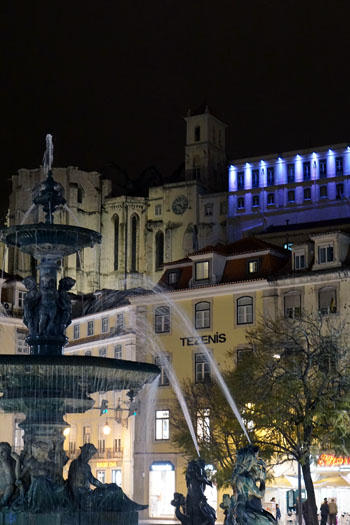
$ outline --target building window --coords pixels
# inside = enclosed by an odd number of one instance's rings
[[[288,201],[289,203],[294,202],[295,202],[295,191],[293,190],[289,190],[287,195]]]
[[[336,198],[337,200],[341,200],[344,196],[344,184],[342,183],[340,183],[336,185]]]
[[[113,483],[121,487],[122,485],[122,471],[119,469],[112,469],[112,483]]]
[[[160,204],[156,204],[158,205],[155,205],[155,216],[161,216],[162,214],[162,206]]]
[[[159,382],[159,386],[167,386],[169,385],[169,381],[164,364],[165,364],[164,361],[170,362],[170,356],[167,354],[163,354],[162,357],[157,356],[155,359],[155,363],[161,370],[161,372]]]
[[[69,441],[69,455],[71,456],[75,454],[76,448],[76,442],[74,441]]]
[[[201,138],[200,127],[201,126],[196,126],[194,130],[194,134],[195,142],[199,142]]]
[[[195,306],[195,328],[197,329],[210,328],[210,303],[206,301],[201,301],[203,302],[196,303]]]
[[[259,171],[258,169],[254,169],[252,172],[252,187],[254,188],[258,188],[259,186]]]
[[[258,271],[258,259],[256,259],[248,261],[248,273],[250,274],[259,272]]]
[[[336,175],[338,176],[342,176],[343,174],[343,158],[341,157],[337,157],[336,160]]]
[[[226,215],[227,211],[227,203],[226,201],[222,201],[220,204],[220,215]]]
[[[113,441],[113,452],[116,453],[120,453],[122,451],[121,444],[121,438],[115,438]]]
[[[210,365],[208,359],[206,355],[202,353],[196,353],[195,356],[195,382],[198,383],[202,383],[210,381],[211,374],[210,373]]]
[[[196,281],[205,280],[209,279],[209,261],[203,261],[195,263],[195,277]]]
[[[99,439],[98,442],[98,450],[99,454],[104,454],[105,450],[105,439]]]
[[[169,410],[157,410],[155,413],[155,440],[168,440],[170,436],[170,427],[169,422],[170,418],[170,414]]]
[[[105,477],[105,471],[103,470],[98,470],[96,471],[97,477],[97,478],[101,483],[105,483],[106,478]]]
[[[285,318],[295,318],[300,317],[301,311],[301,296],[299,293],[295,292],[288,292],[284,297],[284,314]]]
[[[319,310],[322,315],[326,315],[336,313],[337,309],[336,290],[330,287],[326,287],[319,290]]]
[[[168,518],[170,519],[174,517],[174,508],[170,503],[176,490],[175,485],[175,471],[174,466],[172,463],[164,461],[156,461],[151,464],[149,475],[149,514],[150,518]]]
[[[179,275],[179,272],[177,271],[169,271],[168,274],[168,284],[173,285],[177,283]]]
[[[87,350],[86,352],[85,350],[85,356],[91,356],[92,354],[91,350]]]
[[[26,330],[22,329],[16,329],[16,353],[19,354],[30,354],[30,347],[27,345],[26,340],[27,335],[28,337],[28,333]]]
[[[252,201],[252,206],[254,207],[258,207],[259,205],[259,195],[254,195]]]
[[[117,334],[118,334],[124,331],[124,314],[122,313],[118,313],[116,317],[116,330]]]
[[[253,351],[251,347],[238,347],[236,351],[236,360],[237,364],[238,364],[244,360],[245,356],[247,356],[247,353],[252,353],[252,351]]]
[[[103,347],[99,349],[99,356],[102,357],[106,357],[107,355],[107,348],[105,347]]]
[[[327,186],[320,186],[320,199],[326,199],[328,195]]]
[[[303,163],[303,180],[305,181],[309,181],[311,178],[311,166],[309,161]]]
[[[91,427],[89,426],[83,426],[83,444],[90,443],[91,443]]]
[[[213,203],[206,203],[204,207],[204,212],[205,216],[212,216],[213,214]]]
[[[120,344],[118,344],[114,346],[114,358],[117,359],[122,359],[122,345]]]
[[[237,175],[237,186],[238,190],[240,190],[244,189],[244,173],[243,171],[239,171]]]
[[[210,409],[202,409],[197,411],[196,418],[196,431],[198,441],[203,442],[210,442]]]
[[[327,160],[325,159],[321,159],[319,162],[319,177],[322,178],[326,178],[327,176]]]
[[[24,291],[18,290],[17,293],[17,301],[18,307],[19,309],[23,309],[24,299],[26,292]]]
[[[274,185],[274,167],[268,167],[267,170],[267,185],[270,186]]]
[[[236,302],[237,306],[237,324],[249,324],[253,323],[253,298],[249,296],[239,297]]]
[[[300,270],[305,268],[305,254],[302,250],[302,252],[296,252],[294,255],[294,269],[296,270]]]
[[[77,190],[77,203],[81,204],[83,201],[83,197],[84,193],[82,187],[78,185]]]
[[[103,317],[101,323],[101,329],[102,333],[107,333],[109,329],[109,318],[107,317]]]
[[[114,220],[114,270],[118,270],[119,258],[119,217],[115,215]]]
[[[267,196],[267,205],[274,205],[275,201],[275,198],[274,193],[269,193]]]
[[[155,237],[155,270],[158,271],[162,269],[163,268],[164,258],[164,236],[163,232],[159,231],[158,231]]]
[[[94,321],[92,320],[90,321],[88,321],[87,326],[87,336],[91,336],[94,335]]]
[[[244,201],[244,197],[239,197],[237,200],[237,208],[240,209],[244,209],[245,205]]]
[[[166,306],[160,306],[155,309],[155,333],[166,333],[170,332],[170,308]]]
[[[322,245],[318,247],[318,264],[325,264],[333,261],[334,259],[334,253],[333,244],[329,244],[327,245]]]
[[[304,200],[311,200],[311,188],[304,188]]]
[[[131,271],[136,272],[137,270],[137,257],[138,253],[137,247],[138,237],[139,221],[138,216],[134,215],[131,220]]]
[[[288,183],[292,183],[295,182],[295,165],[293,164],[288,164],[287,167],[287,181]]]
[[[79,324],[75,324],[73,330],[73,335],[74,339],[79,339],[80,337],[80,326]]]

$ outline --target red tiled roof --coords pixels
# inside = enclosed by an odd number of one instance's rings
[[[254,237],[247,237],[233,243],[224,245],[220,243],[214,246],[211,245],[207,246],[200,250],[191,253],[190,256],[211,253],[217,253],[221,255],[227,256],[247,253],[270,249],[271,250],[275,250],[281,253],[286,253],[286,250],[281,247]]]

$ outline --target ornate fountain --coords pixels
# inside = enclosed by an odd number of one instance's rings
[[[138,511],[147,507],[133,502],[115,484],[103,484],[93,477],[88,461],[96,451],[94,444],[84,445],[78,458],[72,462],[67,480],[63,481],[62,470],[68,459],[63,448],[64,439],[63,430],[68,426],[64,419],[65,414],[83,413],[93,407],[92,393],[119,390],[139,391],[145,383],[153,381],[160,371],[155,365],[130,361],[86,356],[62,356],[63,348],[67,341],[65,330],[71,321],[71,304],[68,292],[76,282],[68,277],[62,278],[57,286],[58,263],[63,257],[101,242],[100,233],[75,226],[54,224],[53,217],[56,209],[65,204],[62,186],[53,179],[51,168],[53,155],[52,137],[47,135],[44,159],[45,181],[33,190],[33,203],[44,207],[45,223],[14,226],[1,230],[1,241],[33,256],[39,263],[40,278],[38,286],[35,277],[28,277],[23,281],[28,291],[24,301],[24,320],[29,332],[27,340],[31,350],[30,356],[0,355],[0,407],[4,412],[24,414],[25,418],[21,424],[24,431],[24,449],[18,457],[7,443],[0,443],[0,524],[71,525],[83,523],[87,525],[133,525],[138,523]]]

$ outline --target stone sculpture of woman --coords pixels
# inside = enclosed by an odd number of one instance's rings
[[[38,312],[37,308],[39,304],[40,300],[40,293],[38,290],[36,281],[34,277],[28,275],[23,281],[24,285],[28,291],[25,295],[24,300],[24,311],[23,320],[24,324],[28,327],[30,335],[34,336],[38,334],[38,325],[39,321],[38,316]]]
[[[72,307],[71,300],[68,291],[75,285],[75,280],[69,277],[64,277],[59,281],[58,294],[58,307],[57,311],[58,323],[58,333],[63,334],[67,326],[71,323]]]
[[[10,502],[15,492],[15,484],[16,480],[15,473],[15,462],[11,455],[11,446],[6,442],[1,442],[0,445],[0,508],[1,507],[7,506]]]
[[[94,477],[89,464],[89,460],[94,456],[97,451],[96,447],[92,444],[88,443],[80,447],[81,451],[77,459],[73,460],[70,466],[68,476],[68,488],[76,507],[85,511],[126,512],[138,511],[146,509],[148,505],[139,505],[128,498],[124,493],[120,487],[115,484],[104,484]],[[96,487],[94,491],[90,487],[91,485]]]

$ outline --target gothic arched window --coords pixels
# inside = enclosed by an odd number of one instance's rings
[[[163,268],[164,258],[164,236],[163,232],[159,231],[158,231],[155,237],[155,270],[157,271],[162,269]]]
[[[131,219],[131,271],[132,271],[136,272],[138,268],[137,260],[138,256],[138,248],[137,246],[138,242],[138,238],[139,232],[138,234],[139,226],[139,219],[137,215],[133,215]]]
[[[119,218],[117,214],[114,218],[114,270],[118,270],[119,256]]]

